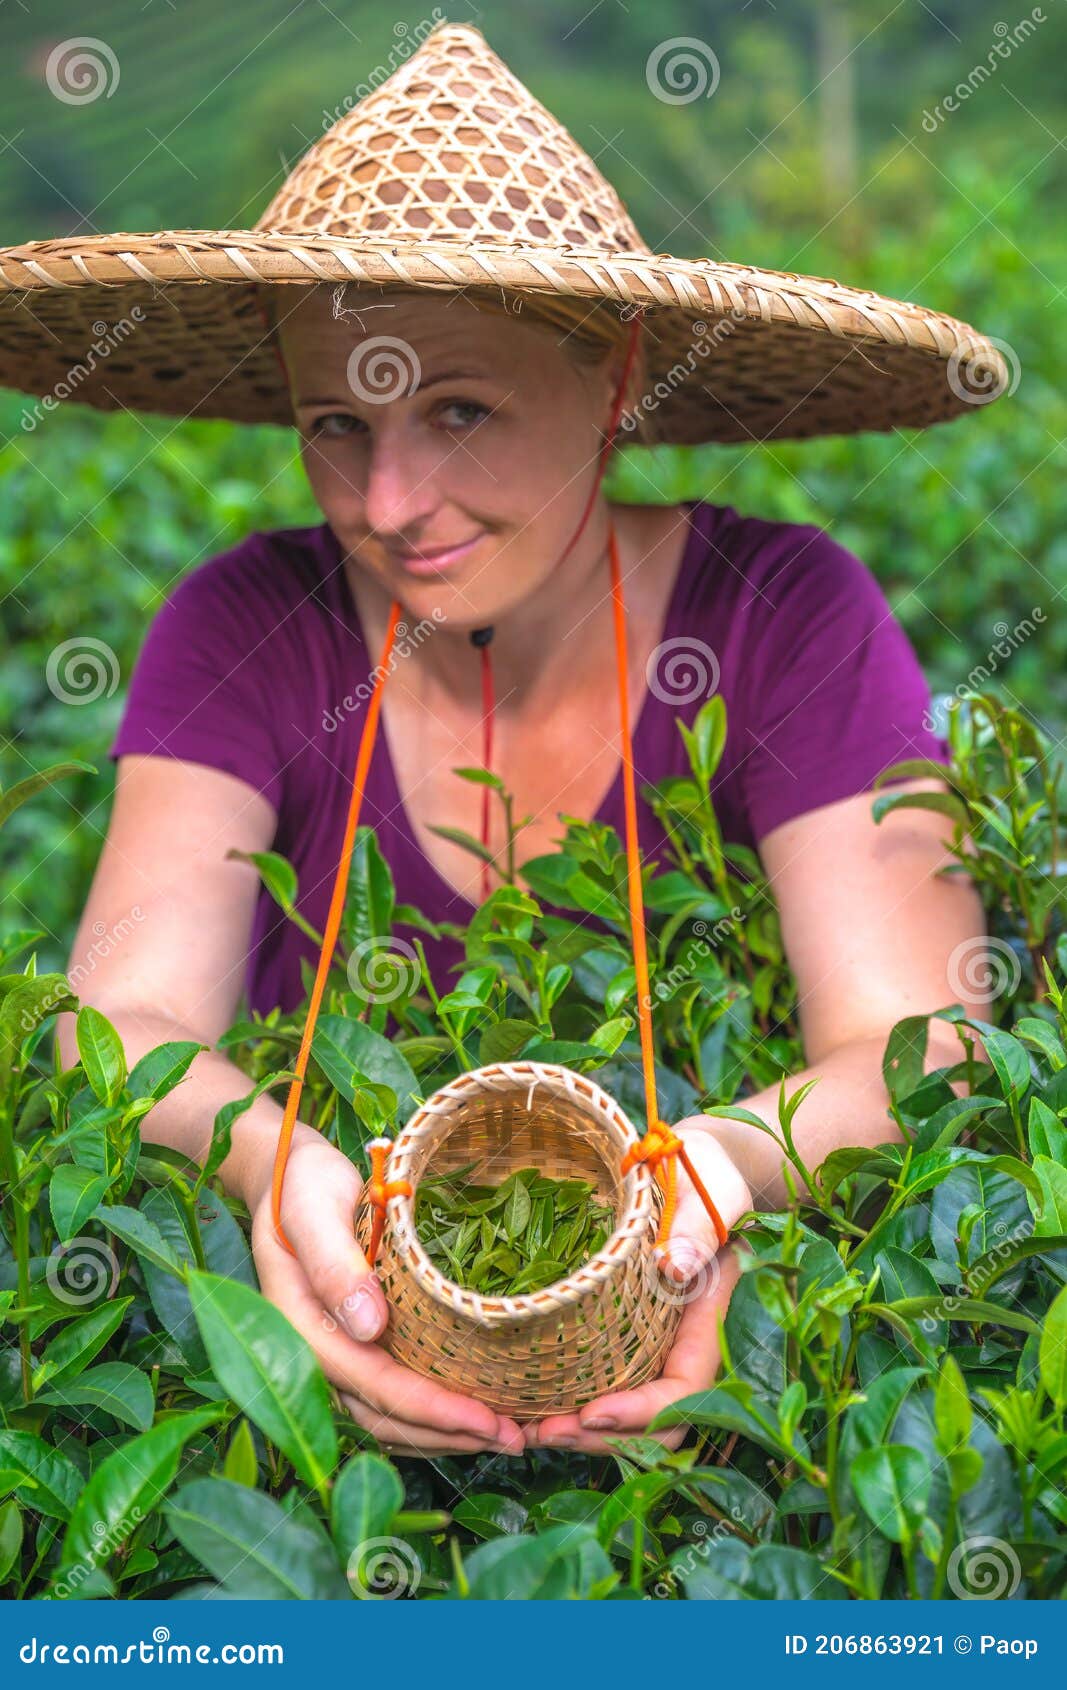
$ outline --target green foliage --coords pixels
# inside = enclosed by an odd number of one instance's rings
[[[152,1108],[182,1082],[196,1046],[161,1046],[128,1070],[106,1019],[89,1006],[78,1011],[78,1063],[65,1071],[43,1057],[50,1017],[73,1006],[62,983],[37,974],[32,951],[22,973],[0,975],[0,1587],[5,1595],[345,1598],[399,1595],[461,1599],[961,1597],[983,1589],[968,1570],[993,1539],[1005,1594],[1058,1598],[1067,1592],[1067,951],[1059,899],[1043,901],[1054,806],[1048,749],[1018,718],[981,698],[962,705],[946,833],[969,839],[970,870],[1021,958],[1017,973],[1001,981],[995,1024],[965,1018],[960,1005],[908,1017],[892,1031],[884,1066],[896,1136],[873,1148],[839,1149],[812,1171],[811,1186],[781,1214],[756,1214],[745,1229],[743,1272],[723,1323],[723,1369],[715,1385],[663,1410],[649,1430],[689,1427],[688,1442],[669,1453],[652,1435],[612,1438],[610,1458],[539,1449],[520,1456],[385,1460],[370,1437],[342,1412],[305,1341],[255,1287],[246,1215],[196,1169],[152,1140]],[[500,887],[470,924],[466,971],[443,996],[425,974],[381,1006],[352,986],[342,957],[326,981],[327,1040],[313,1054],[305,1092],[314,1120],[358,1161],[366,1138],[494,1044],[509,1056],[564,1049],[641,1116],[618,840],[573,822],[557,854],[535,864],[531,893]],[[743,1096],[801,1060],[777,922],[756,862],[721,839],[707,793],[723,725],[712,704],[688,738],[692,775],[653,794],[674,821],[675,859],[647,877],[658,1062],[673,1114],[702,1104],[744,1118]],[[226,1043],[256,1088],[284,1090],[287,1055],[304,1010],[234,1027]],[[386,939],[397,915],[387,871],[365,833],[345,925],[346,945]],[[490,1209],[511,1240],[541,1232],[541,1191],[516,1178],[503,1208]],[[538,895],[597,914],[603,936],[579,952]],[[953,1026],[960,1061],[921,1072],[931,1019]],[[791,1131],[795,1098],[779,1110],[781,1145],[806,1190]]]

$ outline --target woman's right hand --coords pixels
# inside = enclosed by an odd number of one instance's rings
[[[489,1449],[519,1455],[524,1449],[524,1435],[516,1422],[399,1364],[375,1340],[385,1328],[389,1310],[380,1284],[355,1239],[354,1216],[363,1182],[350,1160],[312,1129],[298,1122],[286,1168],[281,1211],[282,1227],[296,1254],[291,1254],[276,1236],[272,1215],[271,1184],[273,1146],[266,1137],[254,1160],[246,1200],[253,1216],[252,1245],[262,1290],[311,1344],[327,1377],[337,1386],[349,1411],[390,1453],[416,1455],[472,1453]]]

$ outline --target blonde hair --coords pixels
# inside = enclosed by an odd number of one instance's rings
[[[609,302],[585,300],[555,293],[535,294],[490,286],[463,289],[463,296],[479,309],[552,333],[558,346],[580,370],[592,370],[613,352],[622,354],[627,346],[631,324],[619,307]],[[333,317],[360,316],[360,309],[384,305],[397,296],[423,295],[430,290],[409,285],[343,283],[287,284],[299,286],[302,300],[310,291],[329,298]],[[617,432],[614,451],[622,444],[655,445],[659,439],[655,421],[644,406],[634,406],[634,397],[646,391],[648,381],[646,340],[643,334],[638,337],[636,353],[624,405],[633,406],[634,425]],[[276,297],[282,284],[258,284],[257,291],[267,313],[270,339],[276,339],[279,323]],[[432,290],[451,295],[453,290]]]

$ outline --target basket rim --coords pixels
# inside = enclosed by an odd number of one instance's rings
[[[537,1291],[510,1296],[488,1297],[455,1284],[434,1267],[414,1228],[414,1196],[396,1195],[387,1201],[386,1214],[394,1248],[413,1277],[437,1304],[487,1326],[544,1316],[579,1301],[614,1276],[638,1248],[652,1216],[653,1180],[646,1163],[638,1162],[622,1178],[623,1199],[614,1230],[599,1250],[565,1278]],[[577,1092],[582,1105],[600,1118],[622,1153],[641,1137],[620,1104],[592,1079],[562,1065],[521,1061],[490,1064],[461,1074],[427,1098],[412,1115],[393,1145],[389,1168],[389,1179],[410,1179],[413,1156],[427,1138],[437,1134],[442,1116],[447,1117],[472,1096],[507,1089],[528,1089],[528,1104],[538,1086],[547,1085],[555,1095],[574,1099]]]

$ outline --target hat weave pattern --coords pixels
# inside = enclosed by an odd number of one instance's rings
[[[133,408],[173,415],[292,425],[291,404],[258,308],[257,289],[278,288],[283,298],[317,283],[354,282],[387,300],[390,290],[413,288],[478,299],[505,291],[612,305],[624,319],[636,305],[645,308],[649,404],[654,404],[657,436],[666,443],[759,440],[927,426],[975,409],[970,397],[1006,390],[1010,373],[997,346],[954,317],[824,278],[651,252],[618,195],[580,145],[508,69],[473,26],[442,23],[390,77],[336,121],[299,161],[252,230],[192,230],[34,241],[0,251],[0,383],[44,397],[77,368],[76,400],[102,409]],[[104,327],[133,319],[137,325],[113,352],[88,358]]]

